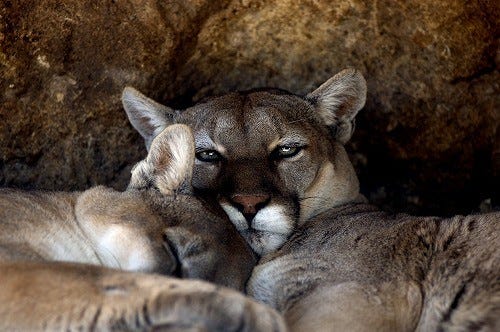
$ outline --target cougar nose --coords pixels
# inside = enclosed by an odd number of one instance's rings
[[[251,221],[258,211],[266,205],[270,199],[270,195],[265,194],[257,195],[248,195],[236,194],[231,197],[231,199],[234,204],[240,211],[245,217],[250,226]]]

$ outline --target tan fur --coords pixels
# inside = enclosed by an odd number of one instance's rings
[[[76,193],[64,193],[26,192],[6,189],[0,190],[0,330],[152,330],[234,330],[243,328],[252,330],[273,331],[285,329],[280,317],[276,312],[241,295],[235,291],[201,281],[180,280],[163,276],[142,274],[148,272],[208,280],[226,286],[242,290],[255,262],[254,256],[229,221],[220,214],[208,209],[205,203],[191,195],[190,181],[194,156],[194,141],[188,126],[175,125],[162,130],[152,141],[148,157],[134,168],[129,188],[123,193],[102,186]]]
[[[296,96],[284,91],[271,89],[241,92],[210,98],[183,111],[172,110],[153,101],[131,88],[125,88],[123,96],[123,104],[131,122],[144,138],[147,146],[158,129],[175,122],[189,125],[194,133],[197,151],[215,151],[222,156],[221,162],[194,161],[193,185],[200,194],[218,200],[240,232],[256,252],[261,255],[271,252],[283,244],[296,226],[308,218],[329,208],[355,199],[358,194],[358,181],[342,145],[332,145],[326,138],[330,131],[340,143],[351,136],[354,125],[354,116],[365,104],[366,84],[361,74],[354,70],[345,70],[328,81],[317,90],[305,97]],[[269,196],[270,199],[256,207],[257,213],[252,216],[244,216],[242,209],[233,198],[239,195]],[[281,146],[298,146],[303,148],[297,155],[290,158],[270,160],[274,149]],[[260,226],[266,223],[263,218],[273,220],[268,222],[269,230]],[[338,108],[342,108],[342,115],[332,113]],[[325,188],[322,183],[332,183],[331,187]],[[329,127],[325,126],[324,121],[328,121]],[[276,231],[278,223],[280,231]]]
[[[500,213],[444,219],[433,217],[416,217],[405,215],[388,215],[367,204],[358,203],[332,209],[308,221],[279,251],[264,258],[255,269],[248,286],[249,294],[283,312],[292,331],[302,331],[308,326],[315,326],[314,331],[350,330],[367,331],[408,331],[473,330],[496,331],[500,326]]]
[[[175,122],[189,124],[194,130],[197,150],[214,150],[223,157],[217,162],[196,161],[193,182],[197,190],[218,200],[240,232],[259,254],[267,254],[254,270],[248,285],[249,294],[283,312],[291,331],[455,331],[500,331],[500,213],[443,219],[434,217],[390,216],[365,203],[359,192],[358,180],[342,145],[352,136],[355,115],[364,104],[366,97],[366,85],[361,73],[348,69],[336,75],[314,91],[304,97],[273,89],[235,93],[211,98],[183,111],[175,111],[162,107],[161,117],[156,109],[125,107],[132,121],[139,114],[162,126]],[[234,194],[270,195],[271,199],[262,211],[273,205],[285,208],[289,211],[269,218],[268,233],[260,233],[245,225],[245,219],[231,199]],[[280,145],[305,147],[291,158],[273,160],[270,149]],[[145,101],[136,103],[152,105],[147,98],[135,92],[133,97]],[[152,134],[142,130],[146,143]],[[277,234],[270,231],[278,228],[287,231]],[[272,252],[284,242],[282,249]]]

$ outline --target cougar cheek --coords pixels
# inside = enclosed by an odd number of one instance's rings
[[[301,159],[295,162],[281,163],[278,167],[278,171],[283,187],[293,196],[300,197],[310,185],[313,182],[319,166],[312,162],[310,155],[304,155]]]
[[[216,182],[217,176],[219,172],[219,166],[216,164],[211,164],[203,163],[197,164],[195,160],[194,170],[193,168],[192,186],[197,189],[211,189],[216,187]]]

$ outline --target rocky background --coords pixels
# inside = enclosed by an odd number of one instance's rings
[[[375,203],[387,209],[423,214],[441,214],[466,213],[498,207],[500,162],[498,42],[499,1],[475,0],[377,0],[372,1],[350,0],[233,0],[114,0],[99,1],[81,0],[2,0],[0,7],[0,186],[65,190],[83,189],[96,184],[105,184],[124,189],[132,164],[146,154],[142,140],[128,123],[119,99],[123,86],[132,85],[151,97],[175,107],[183,107],[208,94],[265,86],[279,87],[301,94],[307,93],[338,71],[349,66],[359,68],[367,78],[369,88],[367,105],[360,115],[356,133],[348,147],[361,179],[364,193]]]

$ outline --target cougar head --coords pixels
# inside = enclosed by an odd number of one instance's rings
[[[191,127],[194,133],[196,154],[192,182],[196,191],[217,201],[226,212],[233,223],[257,254],[263,255],[280,247],[297,225],[330,208],[355,200],[359,194],[359,186],[357,178],[343,146],[353,134],[355,114],[364,106],[366,96],[366,82],[357,70],[347,69],[329,79],[317,89],[305,96],[299,96],[279,89],[263,89],[232,93],[207,99],[185,110],[173,110],[157,103],[131,88],[125,88],[122,98],[124,107],[132,124],[143,136],[148,148],[152,139],[168,125],[174,123],[183,123]]]

